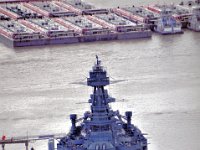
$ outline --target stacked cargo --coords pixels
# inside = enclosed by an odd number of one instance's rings
[[[0,35],[2,40],[10,45],[15,46],[26,46],[26,43],[29,43],[39,39],[42,42],[44,38],[40,33],[29,28],[23,25],[18,22],[14,21],[1,21],[0,24]]]

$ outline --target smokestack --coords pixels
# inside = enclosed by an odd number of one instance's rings
[[[72,125],[71,129],[73,132],[76,128],[76,123],[77,115],[75,114],[70,114],[71,123]]]
[[[132,111],[129,111],[125,112],[125,113],[127,120],[127,126],[130,126],[131,124]]]

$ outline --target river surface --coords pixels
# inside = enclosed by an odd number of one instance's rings
[[[154,33],[151,39],[144,39],[121,41],[113,41],[51,46],[34,47],[11,49],[0,43],[0,134],[4,134],[10,137],[14,136],[62,133],[68,132],[70,126],[69,113],[77,113],[80,118],[85,111],[89,109],[89,105],[81,102],[87,102],[92,89],[84,85],[88,73],[95,61],[95,55],[98,54],[103,64],[106,68],[113,83],[108,88],[110,94],[118,100],[124,99],[124,102],[118,102],[112,105],[113,110],[120,109],[121,114],[128,110],[133,110],[133,123],[141,129],[144,133],[148,133],[147,137],[149,142],[149,150],[200,150],[200,144],[199,138],[200,132],[200,33],[198,33],[186,30],[184,34],[162,36]],[[109,7],[133,5],[142,5],[155,2],[164,3],[165,1],[142,0],[138,1],[124,0],[88,0],[100,7]],[[46,150],[48,146],[46,142],[30,143],[38,150]],[[24,145],[18,145],[14,146],[7,146],[7,149],[16,150],[25,149]],[[172,0],[166,3],[175,3],[178,1]]]

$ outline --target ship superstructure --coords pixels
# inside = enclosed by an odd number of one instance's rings
[[[144,7],[148,10],[160,15],[161,14],[164,12],[162,11],[167,9],[171,11],[171,13],[172,17],[176,19],[176,21],[181,22],[183,28],[187,27],[188,20],[191,15],[191,14],[188,10],[184,9],[182,9],[176,5],[172,4],[168,5],[164,4],[165,5],[154,4],[156,5],[150,5],[146,7]]]
[[[93,88],[93,92],[90,96],[88,102],[90,105],[90,111],[86,111],[81,118],[78,118],[77,114],[70,114],[71,123],[71,127],[69,133],[43,135],[12,137],[7,138],[4,134],[0,140],[0,145],[2,146],[2,150],[5,150],[6,145],[11,144],[25,144],[26,150],[30,149],[29,148],[29,143],[33,141],[44,140],[48,140],[48,150],[148,150],[148,145],[147,140],[144,135],[139,128],[132,124],[132,111],[126,111],[124,116],[120,114],[119,110],[114,111],[110,106],[110,103],[115,102],[115,98],[109,96],[108,91],[106,88],[110,83],[110,79],[107,75],[107,72],[101,64],[101,62],[96,55],[96,61],[92,69],[89,73],[89,77],[87,79],[87,85]],[[31,150],[35,150],[32,147]]]
[[[200,5],[198,5],[192,9],[192,15],[189,19],[188,22],[188,26],[187,27],[192,30],[197,31],[199,32],[200,30]]]
[[[136,126],[131,123],[132,113],[131,111],[127,111],[123,117],[118,110],[114,112],[108,104],[115,101],[115,99],[109,96],[108,92],[105,87],[110,84],[109,77],[107,77],[107,73],[105,69],[101,65],[101,61],[97,58],[97,62],[89,73],[89,77],[87,80],[87,85],[93,87],[93,92],[90,96],[89,103],[91,104],[90,111],[85,112],[82,118],[78,119],[76,114],[71,114],[70,117],[72,123],[70,131],[68,135],[61,138],[57,146],[57,150],[118,150],[147,150],[147,140],[142,133]],[[54,144],[51,140],[49,143],[49,150],[54,150]]]
[[[186,11],[190,13],[191,15],[190,17],[189,15],[187,26],[190,29],[196,31],[200,31],[200,0],[195,0],[197,1],[192,1],[182,2],[178,5],[176,6],[180,9],[184,11]]]
[[[159,33],[164,34],[172,34],[183,33],[182,26],[181,22],[177,21],[172,15],[172,10],[168,8],[163,8],[160,13],[160,15],[159,19],[155,22],[155,26],[154,30]]]

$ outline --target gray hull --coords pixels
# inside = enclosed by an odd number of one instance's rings
[[[36,46],[45,45],[64,44],[69,44],[73,43],[90,42],[99,41],[118,40],[123,40],[132,39],[145,38],[149,38],[152,36],[152,32],[150,31],[141,31],[139,32],[132,32],[120,33],[116,33],[97,35],[91,35],[71,37],[53,38],[43,39],[25,40],[22,41],[18,40],[20,41],[10,39],[1,35],[0,38],[1,41],[7,45],[13,47],[17,47]]]

